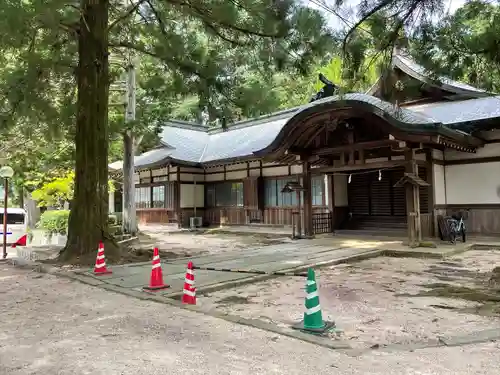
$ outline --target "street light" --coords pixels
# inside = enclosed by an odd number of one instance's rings
[[[14,173],[13,169],[9,166],[4,166],[0,168],[0,178],[4,178],[4,202],[3,225],[3,259],[7,259],[7,219],[8,197],[8,180],[13,177]]]

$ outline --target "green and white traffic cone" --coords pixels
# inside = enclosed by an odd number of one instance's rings
[[[309,268],[308,271],[306,287],[306,297],[305,304],[306,310],[304,314],[304,320],[294,325],[293,328],[314,333],[323,333],[335,327],[334,322],[327,322],[323,321],[321,308],[319,299],[319,295],[313,268]]]

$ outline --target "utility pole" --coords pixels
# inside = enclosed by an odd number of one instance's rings
[[[134,158],[136,143],[134,134],[133,123],[136,118],[136,76],[134,62],[130,56],[127,62],[126,100],[125,129],[123,133],[124,156],[123,161],[123,201],[122,226],[123,232],[134,236],[138,230],[136,215],[135,197],[134,164]]]

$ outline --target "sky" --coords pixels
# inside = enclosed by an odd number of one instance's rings
[[[336,29],[346,25],[339,18],[329,12],[325,10],[320,6],[316,5],[319,3],[330,5],[334,3],[334,0],[302,0],[303,2],[308,4],[312,8],[319,9],[325,14],[329,21],[329,26]],[[445,0],[446,7],[450,13],[453,13],[464,4],[468,0]],[[354,9],[355,9],[360,2],[360,0],[347,0],[344,2]],[[351,15],[350,17],[348,16],[350,22],[355,21],[356,17]]]

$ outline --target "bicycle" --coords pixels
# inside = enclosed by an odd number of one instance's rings
[[[453,214],[447,219],[449,230],[449,239],[452,245],[456,245],[457,238],[461,238],[464,244],[466,241],[466,236],[467,238],[465,220],[467,219],[469,210],[463,210]]]

